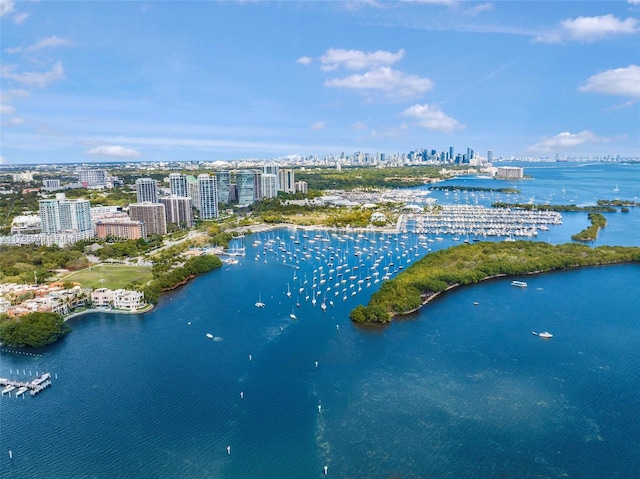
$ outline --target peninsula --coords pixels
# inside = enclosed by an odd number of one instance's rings
[[[555,245],[539,242],[517,241],[515,242],[483,242],[472,244],[464,244],[428,254],[392,279],[384,282],[380,289],[372,295],[367,306],[360,305],[351,311],[350,316],[351,320],[357,323],[386,323],[391,321],[393,317],[405,315],[415,311],[443,292],[458,286],[476,283],[493,277],[532,274],[583,266],[605,265],[628,262],[640,262],[640,247],[601,246],[596,248],[591,248],[585,245],[574,243]]]

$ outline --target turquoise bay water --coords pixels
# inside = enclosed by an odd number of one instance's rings
[[[505,278],[450,292],[410,317],[384,328],[354,327],[348,319],[349,309],[366,300],[379,284],[358,283],[349,277],[363,278],[386,243],[381,268],[392,259],[397,265],[427,252],[421,247],[402,257],[401,240],[408,248],[417,244],[416,238],[365,236],[310,242],[293,232],[283,230],[261,235],[262,244],[254,248],[248,236],[243,241],[249,253],[239,262],[208,274],[163,298],[155,311],[141,316],[89,315],[70,321],[74,332],[36,357],[1,353],[0,376],[22,378],[45,370],[57,375],[52,387],[35,398],[0,398],[0,474],[5,478],[74,477],[190,477],[245,478],[320,477],[326,464],[331,477],[531,477],[630,478],[640,470],[640,323],[640,264],[590,268],[526,277],[528,288],[513,288]],[[639,211],[609,214],[609,226],[597,243],[640,245]],[[571,172],[542,170],[521,187],[528,197],[549,189],[569,188],[568,174],[577,190],[586,167]],[[313,276],[328,278],[329,245],[333,248],[334,266],[344,256],[351,270],[335,296],[336,271],[313,306],[311,302]],[[611,164],[604,167],[622,193],[626,187],[640,188],[638,168],[621,172]],[[565,242],[587,214],[574,214],[549,232],[552,242]],[[284,265],[279,244],[289,251],[302,250]],[[550,330],[555,338],[545,341],[530,332]],[[325,292],[334,305],[320,311]],[[583,197],[601,195],[593,183]],[[262,249],[268,238],[275,240],[273,252]],[[445,247],[453,243],[447,239],[431,246]],[[356,258],[356,246],[369,250]],[[259,295],[267,307],[254,307]]]

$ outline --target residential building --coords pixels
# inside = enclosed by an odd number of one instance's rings
[[[197,180],[195,176],[191,175],[187,175],[187,194],[186,196],[191,198],[192,203],[192,207],[199,209],[199,193]]]
[[[497,177],[509,179],[521,179],[524,177],[523,168],[519,167],[504,166],[502,167],[497,167],[496,174]]]
[[[156,234],[163,235],[167,233],[165,208],[164,204],[146,202],[144,203],[135,203],[129,205],[129,215],[133,221],[142,221],[145,225],[147,235]]]
[[[67,200],[64,193],[57,193],[55,199],[39,200],[39,212],[42,232],[52,234],[63,232],[75,232],[80,233],[89,232],[93,232],[93,225],[91,219],[90,201],[82,199]]]
[[[107,174],[106,170],[102,169],[77,169],[79,183],[82,183],[84,187],[90,186],[105,185],[107,181]]]
[[[201,219],[209,219],[218,217],[218,200],[217,177],[206,174],[200,174],[197,178],[199,202],[198,205],[199,214]]]
[[[263,174],[271,174],[275,175],[276,179],[276,191],[280,191],[279,174],[279,166],[273,165],[266,165],[264,166],[263,167]]]
[[[287,193],[295,193],[295,189],[294,170],[292,169],[281,169],[279,172],[279,191],[283,191]]]
[[[193,227],[193,218],[191,197],[171,196],[160,198],[160,202],[165,206],[166,222],[175,224],[182,228]]]
[[[46,189],[55,189],[60,188],[60,180],[58,179],[44,179],[43,182],[43,187]]]
[[[147,202],[154,203],[158,203],[158,194],[156,180],[149,178],[140,178],[135,181],[137,198],[137,203],[143,203]]]
[[[96,235],[99,238],[105,239],[110,237],[128,239],[146,239],[147,236],[145,223],[141,221],[134,221],[127,218],[126,220],[120,219],[111,219],[99,220],[95,223]]]
[[[225,203],[225,204],[230,202],[230,192],[231,178],[230,171],[226,170],[214,172],[217,180],[218,195],[218,199],[219,203]]]
[[[42,232],[41,227],[41,219],[39,215],[21,215],[16,217],[12,220],[11,227],[11,235],[32,234],[37,234]]]
[[[295,183],[295,192],[298,192],[303,194],[307,194],[308,190],[308,186],[306,181],[300,181]]]
[[[273,198],[277,197],[278,192],[277,187],[277,178],[275,174],[262,173],[261,177],[262,189],[262,198]]]
[[[187,175],[179,173],[171,173],[169,176],[170,190],[171,196],[184,197],[189,197],[187,178]]]
[[[126,290],[123,289],[111,290],[107,288],[97,288],[91,294],[91,298],[93,306],[99,308],[110,308],[134,311],[139,309],[145,306],[143,293],[138,291]]]
[[[24,172],[12,174],[12,181],[15,182],[29,182],[33,181],[33,173],[29,171],[25,171],[27,172]]]
[[[258,201],[263,198],[262,179],[261,180],[262,174],[261,170],[252,170],[253,174],[254,192],[254,201]]]
[[[254,173],[250,170],[241,170],[236,173],[236,183],[238,191],[238,203],[241,205],[248,205],[253,204],[255,200],[254,179]]]

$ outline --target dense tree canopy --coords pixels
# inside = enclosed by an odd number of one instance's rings
[[[155,304],[158,300],[161,293],[168,290],[172,289],[178,285],[183,283],[189,278],[199,274],[205,273],[222,266],[222,262],[216,255],[201,255],[203,256],[194,257],[185,261],[184,265],[158,275],[143,290],[147,302]]]
[[[49,246],[24,245],[17,246],[1,245],[0,250],[0,281],[5,282],[32,283],[36,280],[41,282],[48,278],[52,270],[63,268],[70,269],[77,269],[87,266],[87,261],[82,252],[72,248],[61,248],[55,245]]]
[[[603,215],[596,213],[591,213],[587,216],[591,222],[591,225],[585,229],[571,237],[573,240],[582,241],[593,241],[597,239],[598,231],[606,226],[606,219]]]
[[[372,168],[368,167],[358,168],[344,168],[340,170],[331,168],[296,171],[296,180],[307,182],[309,188],[320,190],[344,189],[348,190],[356,188],[403,188],[422,185],[432,180],[445,178],[442,172],[444,167],[440,165],[421,166],[388,168]],[[457,170],[466,169],[465,167],[447,166],[446,168],[453,172]]]
[[[65,334],[71,330],[64,322],[63,317],[58,313],[33,312],[15,319],[4,318],[0,326],[0,341],[9,346],[18,347],[40,347],[54,342]]]

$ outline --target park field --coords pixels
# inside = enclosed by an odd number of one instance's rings
[[[68,274],[59,278],[59,281],[67,281],[79,283],[83,287],[97,288],[104,287],[111,289],[125,288],[135,281],[139,284],[144,284],[153,279],[151,269],[152,268],[119,264],[100,264],[89,268]]]

